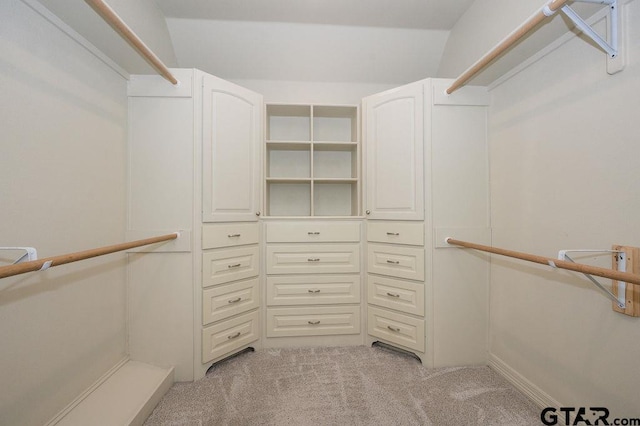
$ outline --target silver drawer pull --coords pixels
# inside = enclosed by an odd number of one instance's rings
[[[320,235],[320,232],[314,231],[316,232],[308,232],[308,235]]]
[[[386,294],[391,297],[398,298],[401,296],[398,294],[396,294],[388,292]]]
[[[241,263],[237,263],[239,264],[228,265],[228,267],[229,269],[233,268],[237,268],[241,266]]]
[[[236,238],[241,236],[241,234],[237,233],[239,234],[228,234],[228,238]]]
[[[399,332],[400,330],[400,328],[389,326],[387,326],[388,329],[394,332]]]
[[[400,263],[400,261],[386,260],[386,262],[390,264],[399,265]]]
[[[312,320],[308,321],[308,324],[312,325],[316,325],[320,324],[320,320],[315,320],[311,321]]]
[[[386,234],[389,236],[398,236],[401,235],[397,232],[387,232]]]
[[[318,258],[308,258],[308,260],[307,258],[308,262],[318,262],[321,260]]]
[[[308,292],[311,293],[320,293],[321,290],[319,289],[309,289]]]
[[[242,299],[243,298],[239,297],[238,298],[230,300],[227,302],[230,304],[236,303],[241,301]]]
[[[231,335],[228,336],[228,339],[234,339],[240,336],[241,334],[241,332],[236,332],[235,334]]]

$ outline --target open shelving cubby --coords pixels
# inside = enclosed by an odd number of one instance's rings
[[[265,125],[266,148],[265,153],[265,172],[266,216],[316,217],[321,216],[358,216],[360,212],[360,192],[359,108],[355,106],[266,104]]]

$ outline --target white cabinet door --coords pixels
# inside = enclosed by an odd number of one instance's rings
[[[203,80],[203,221],[208,222],[241,221],[256,221],[259,213],[260,199],[261,162],[260,157],[263,100],[262,96],[234,84],[206,74]]]
[[[365,111],[364,149],[366,153],[366,205],[367,217],[371,219],[424,220],[424,147],[424,107],[423,82],[418,82],[368,97],[363,100]]]

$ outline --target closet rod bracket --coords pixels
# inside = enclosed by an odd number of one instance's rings
[[[29,261],[37,260],[37,250],[32,247],[0,247],[0,250],[13,251],[22,251],[26,252],[13,262],[13,264],[16,264],[24,262]]]
[[[590,281],[604,292],[613,302],[612,307],[614,311],[635,317],[640,317],[640,284],[631,283],[620,280],[612,279],[611,290],[596,280],[592,275],[582,272]],[[574,263],[576,262],[568,256],[566,252],[599,253],[611,253],[612,257],[612,269],[623,273],[638,274],[640,271],[640,248],[620,245],[613,245],[611,250],[604,250],[604,249],[592,250],[581,249],[575,250],[560,250],[557,258],[562,261],[564,260]]]
[[[607,24],[607,33],[606,38],[602,36],[595,31],[592,26],[579,16],[570,6],[565,4],[560,10],[572,21],[581,32],[587,36],[602,49],[607,53],[607,72],[611,75],[620,71],[624,68],[624,61],[618,58],[621,56],[621,43],[622,39],[621,34],[621,11],[617,0],[575,0],[576,2],[595,3],[607,5],[608,11],[606,16]]]
[[[567,253],[569,252],[590,253],[613,253],[614,259],[621,256],[623,260],[618,264],[616,270],[626,272],[626,266],[624,252],[619,250],[591,249],[575,249],[573,250],[560,250],[558,254],[558,259],[561,260],[576,263]],[[601,290],[613,301],[614,305],[621,309],[624,309],[626,305],[626,301],[625,292],[615,294],[594,278],[591,274],[583,273],[583,275],[587,278],[597,287]],[[624,286],[627,283],[620,283]]]
[[[619,299],[626,300],[623,308],[614,303],[612,307],[617,312],[634,317],[640,317],[640,285],[612,280],[612,287],[613,292]],[[614,254],[612,261],[612,268],[620,271],[624,271],[636,274],[640,273],[640,248],[620,245],[613,245],[612,250],[618,252]]]

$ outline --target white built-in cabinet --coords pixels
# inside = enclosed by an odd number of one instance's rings
[[[359,124],[359,110],[358,106],[328,105],[266,104],[265,109],[265,212],[267,216],[280,217],[358,216],[360,211],[359,181],[360,177]]]
[[[488,269],[484,255],[447,247],[443,241],[446,235],[490,244],[486,123],[488,96],[485,88],[466,87],[448,96],[444,92],[450,80],[427,79],[363,99],[362,112],[358,106],[301,104],[263,104],[261,95],[197,70],[175,70],[181,85],[173,86],[157,76],[133,76],[129,85],[130,121],[128,238],[133,239],[181,230],[179,240],[132,251],[128,261],[130,358],[175,367],[178,382],[202,377],[210,365],[250,346],[259,347],[359,344],[379,341],[417,354],[427,366],[486,364],[487,339]],[[143,257],[134,251],[152,252]]]
[[[260,260],[258,223],[236,223],[203,224],[202,263],[202,356],[201,363],[215,362],[252,343],[260,338]]]
[[[173,243],[144,248],[153,255],[138,257],[132,254],[129,262],[130,310],[131,357],[159,364],[176,366],[176,381],[192,380],[203,376],[209,365],[247,347],[259,344],[262,331],[261,253],[260,248],[261,233],[258,221],[261,207],[263,106],[262,96],[239,86],[197,70],[174,70],[181,84],[174,86],[156,76],[133,76],[128,87],[130,111],[129,166],[129,235],[138,237],[180,231],[180,238]]]
[[[261,260],[259,244],[260,238],[258,219],[260,215],[261,152],[263,99],[261,95],[216,77],[202,73],[202,222],[201,266],[202,306],[201,365],[216,362],[259,340],[261,334],[260,317],[260,284]]]
[[[326,344],[336,344],[338,336],[340,344],[361,344],[361,253],[361,221],[357,220],[269,220],[265,222],[266,242],[265,258],[266,280],[266,301],[265,346],[304,346],[318,342],[322,338]]]
[[[269,347],[314,345],[363,344],[362,331],[361,220],[342,220],[360,215],[360,126],[358,106],[301,104],[266,104],[265,109],[265,231],[264,265],[266,277],[265,288],[265,323],[264,344]]]
[[[445,93],[449,80],[427,79],[371,96],[363,100],[363,148],[365,160],[364,186],[367,239],[366,246],[367,342],[379,341],[417,354],[427,366],[486,364],[488,317],[488,267],[483,256],[448,247],[444,240],[448,236],[490,243],[488,161],[486,134],[488,94],[484,87],[466,87],[451,95]]]

